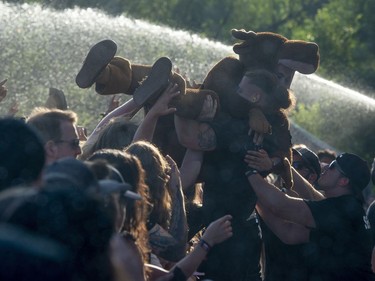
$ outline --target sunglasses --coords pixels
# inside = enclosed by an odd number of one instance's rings
[[[74,139],[72,140],[58,140],[54,142],[57,143],[66,143],[73,149],[80,148],[80,140],[78,139]]]
[[[328,169],[331,170],[335,169],[344,176],[347,177],[347,176],[340,166],[339,165],[335,159],[334,161],[333,161],[329,164]]]

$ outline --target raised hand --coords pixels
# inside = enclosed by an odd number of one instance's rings
[[[214,100],[211,95],[207,95],[204,101],[202,109],[198,117],[198,120],[201,121],[209,121],[213,119],[216,113],[218,105],[217,102],[217,100]]]
[[[205,231],[202,237],[202,239],[208,243],[211,247],[224,241],[231,237],[233,234],[231,222],[232,216],[230,215],[225,215],[210,224]]]
[[[254,134],[253,140],[254,144],[259,145],[261,145],[263,141],[264,136],[262,135],[267,134],[271,134],[272,132],[272,127],[264,115],[263,112],[256,108],[254,108],[249,110],[249,135]]]
[[[169,106],[170,101],[175,97],[179,95],[181,93],[177,90],[179,85],[170,83],[166,89],[151,108],[148,113],[157,117],[174,113],[176,110],[176,108],[172,107]]]
[[[173,158],[168,155],[165,156],[165,157],[170,167],[169,178],[170,176],[169,183],[170,190],[174,195],[178,190],[182,190],[181,178],[180,177],[180,172],[176,163],[173,159]]]
[[[245,161],[248,165],[250,167],[260,172],[267,171],[271,170],[273,167],[273,163],[267,152],[263,149],[258,150],[260,151],[247,151],[247,153],[245,156]]]

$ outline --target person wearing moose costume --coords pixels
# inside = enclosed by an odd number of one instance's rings
[[[82,88],[91,87],[95,82],[95,88],[98,93],[104,95],[123,93],[132,95],[137,109],[155,99],[167,85],[169,80],[179,85],[179,91],[184,95],[179,95],[171,105],[177,108],[177,115],[187,118],[196,118],[201,111],[203,102],[206,96],[210,95],[218,101],[224,111],[229,112],[232,116],[243,118],[249,115],[246,110],[239,110],[235,95],[239,82],[247,69],[262,68],[266,69],[277,74],[282,83],[289,89],[295,71],[305,74],[313,73],[317,69],[319,62],[318,46],[314,43],[297,40],[289,40],[281,35],[269,32],[256,32],[233,29],[231,33],[234,37],[244,41],[234,45],[233,49],[240,57],[227,57],[218,62],[209,72],[200,88],[196,89],[187,88],[184,78],[175,72],[171,72],[171,61],[167,58],[161,58],[153,66],[147,65],[134,64],[124,58],[116,56],[117,46],[113,41],[109,40],[102,41],[93,46],[87,56],[83,65],[76,78],[77,85]],[[173,117],[167,116],[160,120],[156,129],[154,141],[163,151],[175,157],[177,164],[181,162],[184,151],[178,143],[174,131]],[[268,151],[271,156],[281,158],[285,156],[291,157],[290,142],[285,138],[289,133],[289,129],[284,116],[281,122],[274,124],[272,135],[266,135],[264,143],[272,148],[277,141],[277,154]],[[268,133],[271,129],[270,122],[257,110],[251,110],[249,120],[249,124],[253,131],[260,133]],[[278,135],[278,126],[282,126],[281,136]],[[144,79],[143,86],[139,86]],[[284,139],[285,143],[278,143]],[[267,116],[271,119],[275,116]]]
[[[183,78],[176,73],[170,72],[166,58],[158,60],[153,67],[133,64],[124,58],[114,57],[116,50],[112,46],[111,51],[103,52],[109,56],[100,55],[103,46],[99,43],[91,49],[76,80],[79,87],[86,88],[96,83],[96,91],[100,94],[113,94],[118,93],[133,94],[135,103],[140,107],[155,97],[170,80],[178,84],[182,94],[174,102],[173,106],[177,108],[175,115],[192,120],[198,115],[205,97],[209,94],[220,103],[219,113],[229,118],[228,124],[242,124],[240,128],[244,129],[244,121],[254,131],[264,135],[263,146],[272,158],[273,162],[270,166],[270,171],[274,171],[281,159],[291,157],[291,140],[287,115],[281,111],[265,112],[253,107],[237,94],[238,86],[247,71],[260,68],[275,73],[286,88],[290,87],[295,71],[305,74],[314,73],[319,63],[318,46],[314,43],[288,39],[278,34],[266,32],[257,33],[240,30],[232,30],[233,37],[244,41],[234,45],[233,49],[240,57],[227,57],[218,62],[209,72],[203,82],[200,89],[188,89]],[[257,220],[253,212],[256,199],[252,192],[241,195],[236,188],[237,182],[227,178],[228,166],[222,160],[222,150],[218,149],[205,154],[202,172],[202,179],[205,183],[204,198],[204,219],[206,224],[227,211],[225,206],[244,206],[237,209],[234,215],[233,231],[234,236],[220,248],[211,252],[205,269],[206,277],[216,280],[260,280],[259,273],[260,240]],[[156,139],[166,136],[175,135],[172,121],[167,130],[161,125],[154,135]],[[216,121],[219,133],[227,126],[221,122],[223,118],[219,116]],[[223,194],[216,194],[227,189],[229,192],[233,188],[233,194],[226,192],[225,205],[221,205]],[[162,144],[162,151],[172,143],[168,140],[159,142],[155,141],[156,145]],[[253,139],[249,137],[246,149],[254,148]],[[233,134],[232,138],[235,139],[235,127],[230,127]],[[148,74],[148,77],[138,89],[139,84]],[[167,79],[162,74],[168,69]],[[254,141],[259,144],[263,138],[259,138]],[[215,184],[221,184],[216,191]],[[102,57],[101,61],[97,62],[97,57]],[[212,166],[215,162],[222,165]],[[244,177],[242,171],[239,180]],[[167,150],[170,155],[176,155]],[[287,181],[290,187],[290,177]],[[157,69],[164,69],[160,73]],[[166,120],[159,120],[162,124]],[[238,155],[241,161],[243,157]],[[279,165],[282,172],[283,167]],[[268,134],[272,130],[272,134]]]
[[[256,214],[252,213],[257,198],[244,180],[244,167],[241,159],[244,149],[254,150],[253,142],[247,136],[247,114],[250,110],[250,124],[259,109],[263,110],[273,129],[273,135],[266,135],[262,145],[271,155],[276,156],[266,169],[270,171],[274,168],[276,161],[288,155],[290,144],[289,124],[285,112],[276,108],[289,108],[282,106],[281,91],[278,96],[270,93],[276,93],[266,87],[272,84],[272,78],[262,81],[262,76],[253,75],[258,71],[248,71],[248,69],[266,68],[278,74],[279,80],[285,87],[289,87],[293,77],[294,71],[280,63],[286,53],[282,48],[285,43],[283,37],[275,36],[268,34],[260,34],[261,40],[253,33],[240,32],[239,35],[254,41],[252,45],[245,42],[233,48],[240,54],[240,60],[248,62],[252,67],[243,66],[234,58],[226,58],[218,63],[207,76],[203,84],[218,93],[222,105],[219,113],[212,122],[196,123],[175,115],[177,133],[182,144],[191,149],[201,149],[206,151],[201,172],[204,183],[203,204],[203,211],[205,223],[209,222],[222,213],[228,213],[232,215],[233,237],[218,247],[212,250],[203,268],[207,278],[214,280],[260,280],[259,265],[261,246],[261,241]],[[316,69],[308,63],[297,63],[290,60],[282,61],[289,66],[298,66],[299,70],[307,73]],[[224,63],[228,75],[233,74],[232,79],[222,82],[222,67]],[[318,58],[316,44],[305,44],[315,50],[315,58]],[[272,104],[272,100],[276,105],[273,111],[263,106]],[[258,95],[268,99],[262,106]],[[223,90],[231,91],[232,95],[221,95]],[[255,47],[251,53],[247,52],[251,47]],[[281,87],[275,83],[275,88]],[[303,44],[301,41],[294,44]],[[258,59],[263,58],[263,63]]]
[[[205,224],[221,213],[229,213],[233,218],[233,237],[217,248],[211,250],[207,260],[202,269],[208,279],[217,280],[260,280],[260,271],[259,264],[261,248],[260,232],[256,215],[253,211],[256,200],[255,194],[246,182],[244,176],[246,168],[241,158],[247,149],[251,149],[252,141],[248,134],[249,127],[247,118],[235,118],[226,112],[220,111],[212,121],[199,122],[195,120],[175,116],[176,128],[179,139],[183,145],[192,149],[205,151],[201,171],[201,175],[204,182],[203,203],[203,215]],[[287,108],[291,103],[289,90],[280,85],[277,76],[265,70],[253,70],[245,73],[239,84],[237,95],[242,101],[243,107],[252,108],[257,107],[268,112],[282,112],[281,108]],[[271,164],[267,169],[273,168]]]

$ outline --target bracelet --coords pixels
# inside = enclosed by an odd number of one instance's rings
[[[247,170],[245,173],[246,176],[248,177],[255,174],[258,174],[258,171],[254,169],[250,169],[252,170]]]
[[[199,245],[207,252],[209,252],[212,247],[204,240],[202,239],[200,239]]]

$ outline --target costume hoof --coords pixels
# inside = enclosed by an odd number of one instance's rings
[[[82,67],[76,77],[76,84],[81,88],[89,88],[94,84],[96,79],[113,58],[115,55],[117,50],[117,46],[115,42],[111,40],[103,40],[93,46],[90,50],[83,63]]]
[[[133,99],[135,103],[139,106],[143,106],[151,100],[157,98],[168,85],[171,74],[172,64],[169,58],[163,57],[157,60],[152,67],[147,77],[136,90],[133,95]]]

